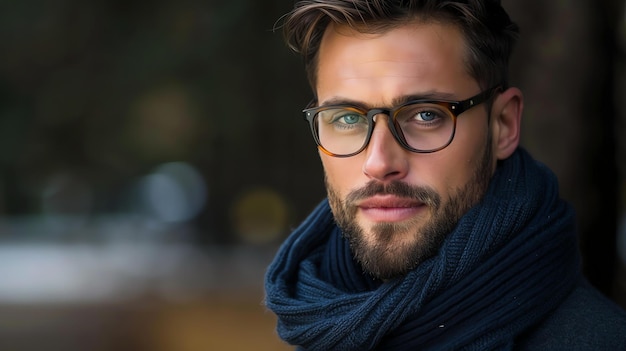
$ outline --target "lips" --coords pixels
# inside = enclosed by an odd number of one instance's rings
[[[374,222],[397,222],[404,221],[413,217],[425,209],[426,205],[418,200],[388,195],[381,196],[375,196],[361,201],[356,205],[364,217]]]

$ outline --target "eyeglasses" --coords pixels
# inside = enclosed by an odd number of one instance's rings
[[[391,109],[377,108],[367,110],[352,105],[332,105],[303,109],[304,117],[309,123],[314,138],[318,146],[322,151],[330,156],[339,157],[348,157],[356,155],[366,148],[370,140],[375,123],[374,117],[380,114],[388,115],[388,126],[394,137],[403,148],[416,153],[432,153],[443,149],[451,143],[455,134],[457,117],[464,112],[490,99],[499,86],[481,92],[475,96],[463,101],[440,101],[423,99],[410,101]]]

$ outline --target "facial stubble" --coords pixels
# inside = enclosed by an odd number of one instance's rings
[[[454,229],[459,220],[469,209],[480,201],[487,189],[492,173],[492,150],[490,146],[490,138],[488,138],[482,158],[476,167],[469,181],[450,195],[444,203],[439,195],[433,188],[422,186],[413,186],[399,181],[383,184],[377,181],[371,181],[362,188],[352,191],[343,200],[326,179],[326,184],[329,202],[336,221],[344,236],[349,242],[353,254],[364,270],[375,278],[386,280],[402,276],[414,269],[426,260],[436,255],[445,239]],[[414,199],[426,205],[431,217],[420,226],[422,219],[418,218],[401,223],[377,223],[370,228],[370,240],[366,236],[365,229],[359,225],[356,218],[358,209],[355,202],[379,194],[385,194]]]

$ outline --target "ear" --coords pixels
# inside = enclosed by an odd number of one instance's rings
[[[520,89],[512,87],[502,92],[495,97],[493,102],[491,120],[492,118],[492,126],[494,154],[499,161],[507,158],[515,151],[519,144],[520,140],[520,130],[521,118],[523,110],[523,95]]]

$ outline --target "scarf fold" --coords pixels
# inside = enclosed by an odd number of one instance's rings
[[[327,200],[323,201],[299,227],[284,242],[267,272],[265,282],[266,306],[278,316],[277,332],[283,340],[308,350],[408,350],[511,350],[516,337],[537,323],[558,306],[573,288],[580,277],[579,260],[575,236],[573,210],[559,197],[556,177],[543,165],[535,161],[521,148],[508,159],[501,162],[482,201],[467,212],[448,236],[436,256],[426,261],[403,277],[382,283],[365,274],[353,258],[348,244],[335,224]]]

